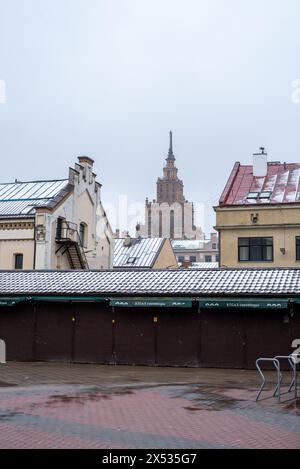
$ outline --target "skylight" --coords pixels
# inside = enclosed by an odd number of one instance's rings
[[[257,199],[259,194],[258,192],[249,192],[249,195],[248,193],[247,199]]]
[[[260,193],[259,198],[262,199],[270,199],[272,192],[270,191],[264,191]]]
[[[137,258],[135,257],[130,257],[128,258],[126,263],[129,264],[134,264]]]

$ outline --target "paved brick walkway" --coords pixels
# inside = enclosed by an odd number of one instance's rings
[[[69,368],[64,365],[32,364],[9,364],[1,366],[0,397],[0,448],[181,448],[185,449],[202,448],[300,448],[300,425],[299,412],[300,402],[286,402],[279,405],[274,399],[254,403],[256,391],[255,373],[225,370],[175,370],[164,368],[117,367],[81,366]],[[226,386],[220,387],[222,373],[226,375]],[[241,384],[241,376],[245,377]]]

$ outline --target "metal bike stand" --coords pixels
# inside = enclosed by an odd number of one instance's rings
[[[291,368],[291,372],[292,378],[287,392],[281,393],[281,395],[290,393],[294,386],[294,398],[297,399],[297,366],[296,357],[292,354],[288,356],[279,355],[275,357],[273,357],[279,361],[282,360],[287,360]],[[283,375],[281,372],[281,381],[280,385],[282,383]]]
[[[277,385],[273,394],[270,396],[263,399],[267,399],[273,397],[277,395],[278,402],[280,402],[280,398],[281,396],[280,391],[280,387],[282,378],[280,370],[280,364],[278,359],[276,358],[260,358],[256,360],[256,367],[262,379],[262,383],[260,388],[256,397],[257,402],[262,392],[267,381],[265,376],[263,373],[261,368],[259,364],[262,362],[268,362],[273,364],[277,372]]]

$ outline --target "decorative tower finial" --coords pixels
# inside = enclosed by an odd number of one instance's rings
[[[167,160],[175,160],[175,158],[173,152],[172,135],[172,131],[169,132],[170,143],[169,147],[168,156]]]

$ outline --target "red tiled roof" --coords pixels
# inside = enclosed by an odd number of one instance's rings
[[[266,177],[253,177],[253,165],[242,165],[238,162],[236,162],[224,189],[219,201],[219,206],[236,205],[288,204],[293,203],[300,203],[300,163],[283,164],[277,163],[269,163]],[[270,199],[247,199],[250,192],[258,193],[265,192],[271,192]]]

